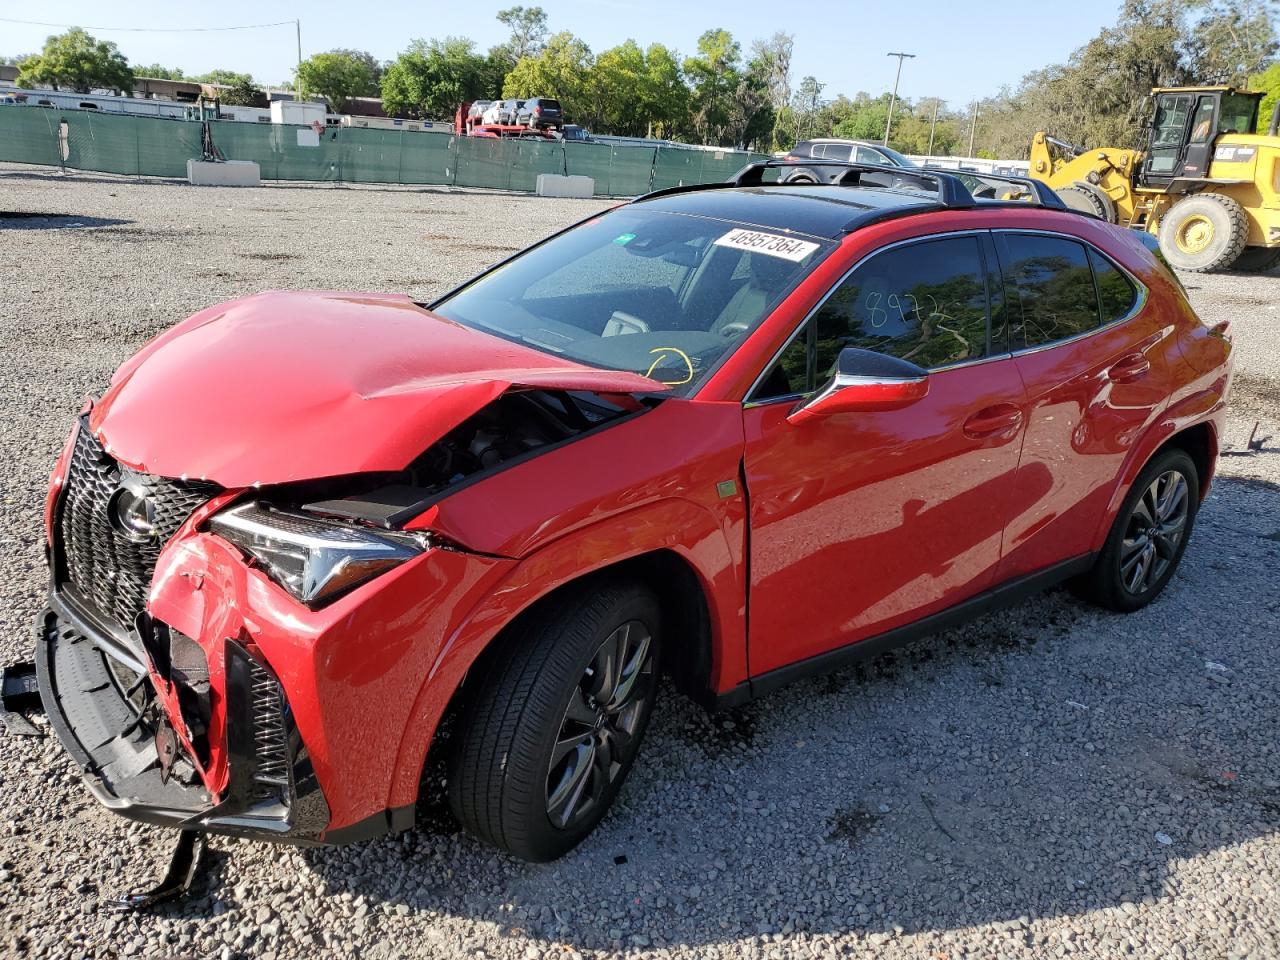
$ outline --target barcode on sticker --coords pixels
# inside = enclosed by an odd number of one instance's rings
[[[791,237],[744,229],[734,229],[715,240],[715,245],[756,252],[796,262],[801,261],[820,247],[817,243],[796,239]]]

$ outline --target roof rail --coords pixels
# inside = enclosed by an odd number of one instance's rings
[[[829,185],[860,186],[863,174],[889,175],[897,180],[914,181],[923,189],[934,191],[941,206],[959,208],[974,206],[975,201],[962,180],[949,173],[932,169],[832,160],[804,160],[805,167],[838,167],[846,171]],[[747,164],[726,182],[735,186],[762,186],[765,170],[796,166],[795,161],[771,160]],[[875,187],[881,184],[868,184]]]

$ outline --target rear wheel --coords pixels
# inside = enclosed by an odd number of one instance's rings
[[[621,582],[604,582],[538,610],[507,634],[480,681],[480,687],[463,714],[448,778],[450,804],[456,817],[471,833],[524,860],[545,861],[562,856],[583,840],[605,815],[632,765],[650,716],[657,691],[660,617],[657,601],[645,587]]]
[[[1099,605],[1123,612],[1138,610],[1156,598],[1174,574],[1189,540],[1199,503],[1199,479],[1194,463],[1183,450],[1173,449],[1158,455],[1140,473],[1119,512],[1095,566],[1076,583],[1077,592]]]
[[[1094,215],[1108,222],[1116,223],[1115,207],[1109,197],[1100,190],[1087,183],[1078,183],[1055,190],[1069,208]]]
[[[1280,248],[1248,247],[1244,251],[1231,266],[1232,270],[1247,272],[1262,272],[1270,269],[1280,263]]]
[[[1222,194],[1198,194],[1179,200],[1163,218],[1158,229],[1161,250],[1172,265],[1179,269],[1196,272],[1211,272],[1226,269],[1236,262],[1244,251],[1248,240],[1249,224],[1243,209],[1236,200]]]

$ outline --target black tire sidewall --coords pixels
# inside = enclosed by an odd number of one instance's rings
[[[465,715],[458,739],[458,755],[474,746],[473,739],[484,739],[479,747],[486,755],[501,758],[497,779],[500,825],[496,835],[469,822],[461,796],[475,787],[462,781],[467,775],[464,765],[452,764],[450,799],[456,817],[473,832],[522,859],[541,863],[563,856],[584,839],[606,815],[634,763],[653,710],[660,675],[662,625],[661,608],[650,590],[638,584],[598,581],[585,586],[576,595],[536,610],[505,639],[510,651],[498,651],[495,660],[511,653],[520,669],[496,671]],[[647,700],[634,734],[635,747],[595,808],[586,818],[563,829],[552,824],[546,812],[547,769],[569,699],[602,642],[620,625],[632,619],[645,624],[652,637],[654,663]],[[489,711],[521,697],[519,678],[524,670],[536,671],[536,688],[547,691],[547,697],[525,696],[525,707],[507,737],[490,733],[500,728]]]
[[[1176,268],[1194,272],[1209,272],[1228,268],[1241,256],[1248,238],[1248,221],[1238,203],[1232,198],[1216,194],[1187,197],[1177,202],[1162,219],[1159,228],[1159,244],[1167,260]],[[1179,227],[1189,218],[1197,215],[1205,217],[1213,226],[1214,234],[1210,243],[1204,250],[1194,254],[1186,254],[1177,247],[1176,238]]]
[[[1129,612],[1139,609],[1156,599],[1176,572],[1191,538],[1198,510],[1200,493],[1198,473],[1190,456],[1180,449],[1165,451],[1147,464],[1134,481],[1116,518],[1094,571],[1097,599],[1113,609]],[[1134,507],[1143,494],[1157,477],[1170,469],[1179,469],[1188,485],[1188,512],[1184,531],[1173,558],[1165,571],[1154,584],[1141,594],[1130,593],[1123,584],[1120,569],[1120,549]]]

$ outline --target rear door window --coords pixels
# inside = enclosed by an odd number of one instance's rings
[[[1106,257],[1093,248],[1089,248],[1088,255],[1094,274],[1099,296],[1102,324],[1108,324],[1126,317],[1133,309],[1137,301],[1137,289],[1127,276]]]
[[[1006,282],[1011,294],[1011,342],[1013,349],[1036,347],[1072,338],[1101,326],[1098,295],[1088,257],[1083,243],[1060,237],[1029,234],[1001,233],[999,239]]]

